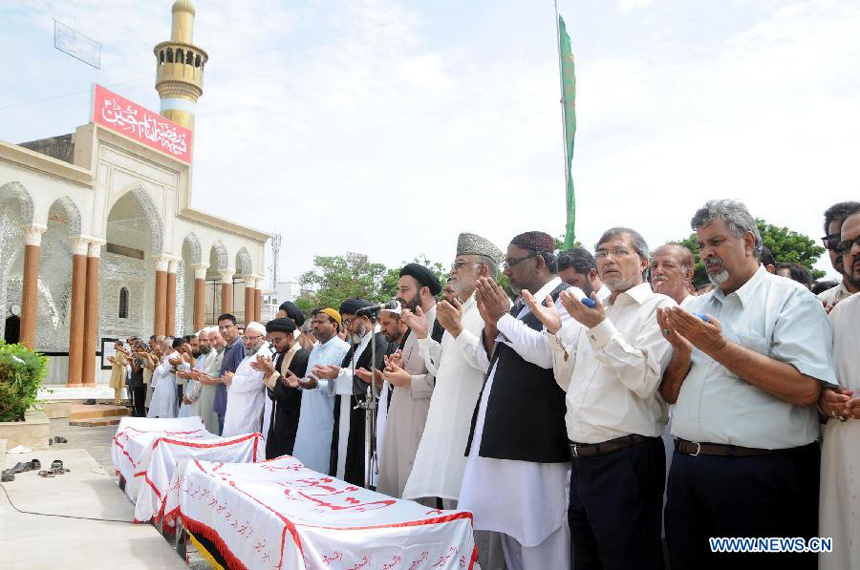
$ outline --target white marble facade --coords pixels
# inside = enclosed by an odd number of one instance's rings
[[[25,228],[40,236],[38,303],[36,326],[36,349],[51,355],[50,383],[65,383],[71,306],[72,256],[83,239],[100,254],[98,338],[126,338],[131,335],[148,337],[154,330],[155,268],[165,266],[176,275],[175,335],[192,333],[195,275],[208,277],[206,305],[211,316],[220,306],[220,282],[231,277],[235,281],[234,308],[240,314],[244,309],[243,282],[262,288],[266,234],[191,208],[190,166],[90,123],[78,128],[71,138],[74,148],[73,164],[28,148],[0,141],[0,339],[21,305]],[[127,298],[127,312],[120,314],[120,294]],[[100,373],[99,382],[107,382],[106,372]]]

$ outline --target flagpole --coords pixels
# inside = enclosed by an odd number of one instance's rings
[[[565,211],[566,215],[565,230],[565,247],[572,246],[572,243],[568,245],[568,238],[573,236],[567,236],[568,229],[571,225],[569,218],[571,206],[567,192],[570,182],[570,158],[568,155],[566,135],[566,112],[563,71],[559,22],[559,16],[557,4],[557,0],[554,0],[555,18],[555,22],[559,70],[560,100],[562,123],[562,134],[565,172],[565,200],[566,206]]]

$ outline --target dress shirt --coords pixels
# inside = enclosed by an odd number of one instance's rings
[[[611,290],[604,284],[602,284],[600,289],[596,293],[596,297],[601,303],[605,305],[607,301],[611,296]]]
[[[843,278],[838,285],[819,293],[817,297],[821,300],[826,302],[830,305],[848,298],[853,295],[847,288]]]
[[[671,358],[673,348],[663,336],[656,319],[657,308],[677,305],[669,296],[654,293],[649,283],[641,283],[618,295],[614,302],[609,298],[605,304],[606,319],[593,328],[587,329],[577,322],[568,322],[554,335],[545,331],[553,350],[553,369],[557,382],[567,393],[566,424],[569,440],[579,443],[598,443],[633,434],[651,437],[662,436],[668,417],[668,408],[658,391],[663,373]]]
[[[789,279],[770,274],[761,265],[753,276],[734,292],[728,295],[718,288],[691,303],[689,310],[712,315],[720,321],[724,338],[748,349],[793,366],[801,373],[828,383],[835,381],[832,359],[832,328],[820,301],[805,287]],[[771,395],[744,380],[694,347],[691,366],[672,411],[672,434],[685,440],[767,449],[784,449],[805,446],[819,437],[819,422],[815,406],[801,407]]]

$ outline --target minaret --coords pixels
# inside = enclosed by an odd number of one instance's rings
[[[172,7],[172,23],[171,40],[156,44],[154,51],[157,61],[157,70],[155,87],[161,99],[160,114],[172,121],[192,130],[194,128],[196,102],[202,93],[203,73],[208,57],[205,51],[193,45],[193,23],[196,10],[190,0],[177,0]]]

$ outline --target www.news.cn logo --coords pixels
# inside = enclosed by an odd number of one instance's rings
[[[807,540],[801,537],[763,537],[757,538],[735,537],[711,537],[709,540],[711,551],[717,553],[721,552],[726,553],[828,553],[833,551],[833,539],[829,537],[813,537]]]

